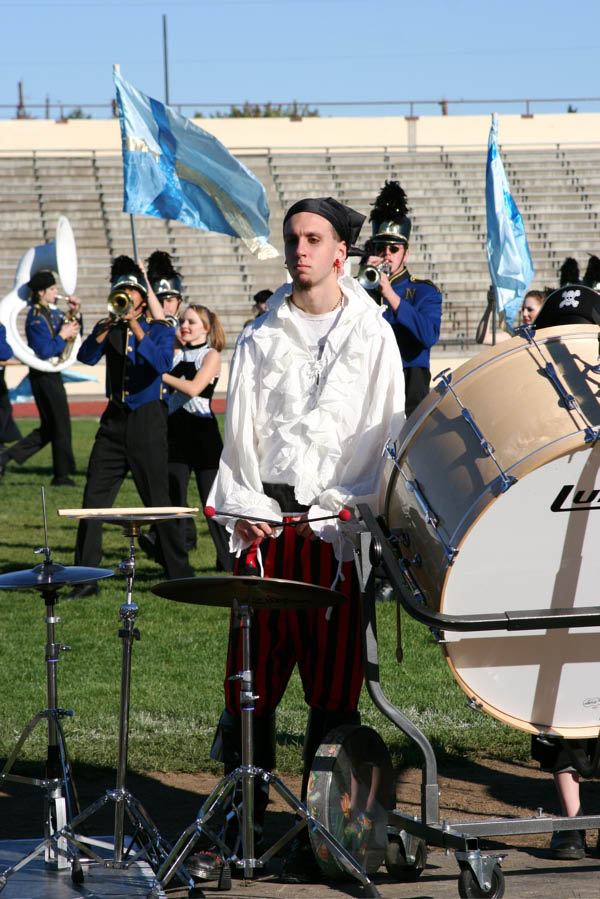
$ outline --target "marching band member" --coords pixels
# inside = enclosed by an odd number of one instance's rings
[[[253,320],[263,315],[267,310],[267,302],[273,294],[272,290],[267,288],[258,291],[253,296],[252,303],[253,301],[253,318],[249,319],[244,323],[244,327],[252,323]]]
[[[147,271],[147,281],[154,292],[164,311],[165,316],[176,328],[179,321],[179,315],[183,300],[181,275],[173,266],[171,256],[163,251],[155,250],[146,261]]]
[[[76,471],[71,439],[71,424],[66,393],[60,372],[48,372],[29,367],[29,375],[32,391],[40,418],[40,426],[0,455],[0,477],[10,458],[21,464],[49,443],[52,444],[53,471],[52,486],[76,486],[70,475]],[[69,312],[76,317],[68,321],[58,309],[49,307],[55,301],[57,293],[56,279],[50,270],[40,270],[32,277],[27,285],[32,292],[25,327],[27,343],[40,359],[45,360],[61,355],[69,340],[74,339],[82,328],[79,312],[80,300],[73,296],[68,299]]]
[[[111,316],[98,322],[79,349],[78,360],[93,366],[105,355],[106,360],[106,390],[109,401],[101,420],[90,457],[82,506],[87,509],[112,506],[125,476],[130,471],[144,506],[170,506],[167,478],[167,408],[160,398],[162,374],[171,368],[175,331],[167,322],[155,320],[146,315],[148,287],[139,266],[126,255],[114,260],[111,270],[111,292],[118,290],[128,295],[130,304],[124,314]],[[193,576],[193,572],[178,539],[177,521],[162,521],[157,528],[160,558],[168,578]],[[99,565],[102,557],[102,526],[100,522],[81,519],[78,528],[74,564],[94,567]],[[76,587],[71,595],[90,595],[98,591],[96,583]]]
[[[442,295],[433,282],[413,277],[405,266],[408,258],[411,221],[407,215],[406,196],[398,181],[387,182],[376,200],[370,216],[374,233],[367,243],[368,263],[381,269],[377,300],[384,303],[384,317],[393,328],[402,359],[406,394],[405,409],[407,418],[429,391],[430,377],[430,349],[439,340],[442,309]]]
[[[397,436],[403,420],[404,387],[397,344],[379,309],[354,279],[343,274],[347,252],[357,237],[365,217],[331,198],[305,199],[291,206],[284,220],[285,261],[293,284],[280,287],[269,301],[268,312],[246,328],[238,341],[230,372],[223,454],[209,502],[216,510],[238,517],[221,519],[231,533],[230,548],[239,555],[236,573],[295,579],[304,583],[338,587],[347,600],[334,608],[276,612],[260,609],[254,616],[252,636],[256,691],[254,760],[257,765],[269,771],[275,763],[274,714],[297,662],[310,711],[304,749],[303,800],[314,753],[327,732],[336,725],[359,722],[357,707],[363,679],[359,614],[359,586],[353,560],[354,539],[360,524],[354,517],[350,522],[310,520],[366,501],[376,507],[383,467],[382,451],[388,438]],[[230,772],[240,761],[240,681],[230,679],[242,666],[240,622],[232,618],[225,684],[225,705],[214,749]],[[284,877],[292,882],[320,877],[305,832],[286,860]],[[208,855],[200,855],[189,870],[205,878],[215,875]],[[260,783],[255,803],[258,846],[266,802]],[[291,517],[301,524],[277,530],[260,518],[270,520]],[[258,516],[258,523],[247,520],[244,515]]]

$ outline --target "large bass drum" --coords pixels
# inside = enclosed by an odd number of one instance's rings
[[[600,426],[600,385],[598,327],[584,325],[545,329],[537,333],[534,344],[518,336],[472,358],[429,393],[408,420],[398,440],[397,464],[386,483],[385,509],[389,527],[402,538],[411,572],[430,607],[451,615],[600,605],[600,442],[597,430]],[[577,738],[598,736],[600,726],[600,629],[590,627],[512,632],[445,632],[443,648],[454,676],[467,695],[494,717],[521,730]]]

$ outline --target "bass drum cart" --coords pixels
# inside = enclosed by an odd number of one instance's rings
[[[367,505],[357,507],[368,531],[361,535],[360,567],[363,580],[363,633],[368,691],[377,708],[413,740],[422,756],[421,816],[417,820],[393,807],[388,814],[388,861],[396,851],[398,880],[418,878],[427,844],[454,850],[459,866],[459,896],[498,899],[504,895],[504,880],[498,856],[481,854],[477,838],[571,830],[573,819],[543,815],[534,818],[440,824],[436,758],[426,736],[386,698],[380,685],[374,592],[375,574],[390,580],[402,608],[431,628],[459,685],[473,706],[520,730],[566,738],[597,737],[600,729],[600,607],[597,603],[596,555],[600,540],[600,375],[597,326],[578,325],[547,329],[535,334],[526,328],[517,336],[476,356],[453,373],[443,371],[436,386],[411,415],[389,455],[383,502],[384,515],[377,519]],[[577,818],[580,829],[599,828],[600,815]],[[598,766],[595,758],[586,775]]]

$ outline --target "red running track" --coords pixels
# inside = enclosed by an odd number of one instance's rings
[[[87,401],[84,400],[80,401],[69,402],[69,408],[71,417],[90,417],[99,418],[106,407],[106,400],[93,400]],[[37,408],[34,402],[18,403],[12,406],[12,410],[14,418],[38,418],[38,413]],[[224,413],[225,409],[225,398],[215,398],[212,403],[213,411],[218,414]]]

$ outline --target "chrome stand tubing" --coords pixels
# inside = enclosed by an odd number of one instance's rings
[[[134,535],[129,533],[130,541],[129,559],[121,563],[121,569],[126,573],[127,587],[127,602],[120,607],[120,615],[122,626],[119,630],[119,636],[122,641],[122,658],[118,760],[115,792],[118,797],[124,794],[125,789],[128,752],[132,646],[134,638],[139,640],[140,634],[135,625],[138,609],[132,598],[135,573],[135,556]],[[118,864],[123,861],[125,803],[117,798],[115,808],[114,860]]]
[[[163,839],[141,803],[126,788],[126,779],[128,752],[132,650],[133,642],[141,637],[135,624],[139,607],[133,602],[133,586],[135,575],[135,538],[139,533],[139,526],[131,521],[122,533],[129,538],[129,555],[119,566],[126,577],[126,602],[120,606],[120,626],[118,635],[122,642],[122,653],[118,755],[115,790],[109,790],[79,814],[57,836],[64,836],[88,856],[107,868],[128,868],[139,859],[145,859],[155,871],[170,852],[170,847]],[[110,802],[115,803],[113,845],[87,837],[75,831],[80,825]],[[135,830],[129,846],[125,847],[125,810]],[[107,858],[94,850],[95,845],[112,851],[112,858]]]
[[[233,609],[240,619],[242,635],[242,660],[243,670],[236,676],[240,681],[240,693],[242,756],[242,765],[244,772],[242,779],[242,830],[244,837],[244,878],[252,878],[253,870],[250,860],[254,860],[254,775],[250,770],[254,762],[253,725],[254,701],[257,697],[253,694],[254,680],[251,665],[250,635],[252,610],[247,606],[237,606],[237,600]]]

